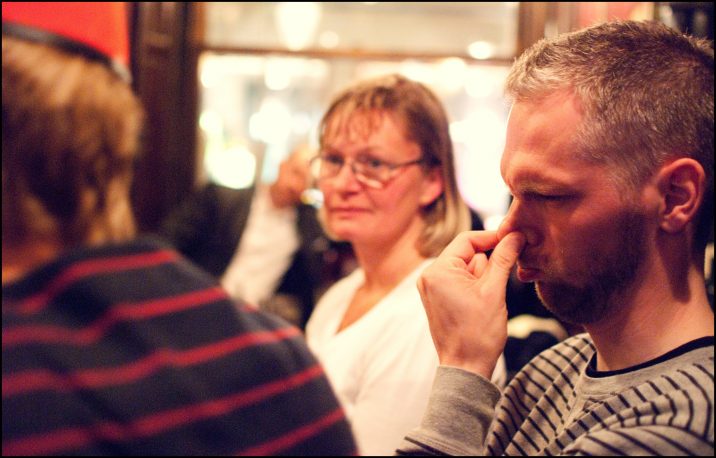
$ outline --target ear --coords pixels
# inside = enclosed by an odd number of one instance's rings
[[[661,198],[660,219],[660,228],[668,233],[677,233],[683,231],[688,223],[694,219],[705,197],[705,173],[703,167],[696,161],[690,158],[681,158],[662,167],[657,174],[657,183]]]
[[[424,207],[429,205],[433,202],[443,193],[444,185],[440,167],[434,167],[424,176],[422,191],[419,202]]]

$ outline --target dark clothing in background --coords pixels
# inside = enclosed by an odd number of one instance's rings
[[[164,222],[158,234],[168,241],[182,254],[217,278],[221,277],[231,260],[237,248],[248,219],[254,188],[233,189],[210,183],[185,200]]]
[[[146,239],[120,245],[74,251],[3,288],[2,381],[3,454],[220,455],[237,454],[336,455],[356,453],[349,426],[321,368],[307,348],[297,327],[248,306],[233,303],[214,279],[186,261],[172,249],[153,240]]]
[[[185,256],[217,278],[222,277],[238,247],[248,219],[252,203],[253,189],[233,189],[210,183],[185,202],[166,219],[159,234]],[[308,205],[297,205],[297,227],[300,243],[289,267],[279,284],[276,294],[289,296],[300,310],[300,316],[295,323],[303,329],[315,304],[317,292],[324,283],[331,281],[325,268],[324,255],[333,245],[324,234],[316,215],[316,209]]]
[[[337,250],[339,244],[329,240],[323,231],[317,217],[315,208],[309,205],[303,205],[296,206],[297,212],[297,227],[300,243],[291,264],[282,279],[277,289],[277,293],[291,297],[300,305],[301,313],[299,327],[304,329],[321,291],[335,281],[336,273],[328,271],[332,266],[330,261]]]

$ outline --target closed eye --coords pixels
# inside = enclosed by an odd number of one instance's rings
[[[526,193],[523,197],[527,200],[531,200],[541,202],[564,202],[570,199],[572,196],[568,194],[550,194],[536,193],[530,192],[532,193]]]

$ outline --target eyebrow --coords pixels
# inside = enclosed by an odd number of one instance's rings
[[[520,185],[520,189],[524,192],[537,192],[537,193],[549,191],[571,189],[573,186],[566,183],[556,181],[552,182],[548,181],[540,182],[534,181],[536,182],[528,182],[525,184]]]
[[[366,155],[372,155],[375,153],[380,154],[381,151],[387,154],[387,150],[379,146],[370,145],[365,147],[358,150],[355,156]],[[322,148],[323,151],[334,154],[343,154],[343,151],[338,148],[334,147],[330,145],[327,145]]]
[[[555,178],[543,176],[540,171],[533,172],[526,172],[516,175],[520,185],[514,186],[515,179],[512,180],[513,184],[505,183],[512,193],[516,191],[523,193],[535,193],[540,194],[559,191],[561,192],[574,190],[577,184],[573,182],[569,182]]]

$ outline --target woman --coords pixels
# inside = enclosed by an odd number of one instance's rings
[[[324,197],[320,215],[325,230],[333,238],[351,242],[359,268],[330,288],[320,300],[307,326],[307,342],[323,364],[330,380],[350,419],[361,453],[365,455],[391,455],[405,434],[417,426],[427,402],[438,361],[416,285],[418,275],[457,234],[470,226],[469,213],[458,192],[454,170],[453,153],[445,111],[436,96],[423,85],[400,76],[392,75],[357,85],[338,96],[322,119],[320,137],[321,152],[312,162],[312,172]],[[504,380],[503,362],[496,371]]]

